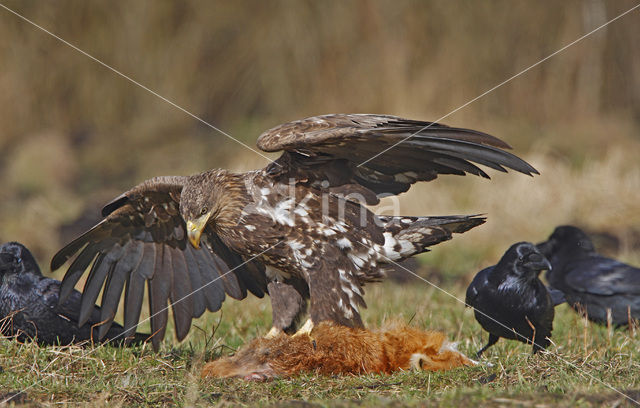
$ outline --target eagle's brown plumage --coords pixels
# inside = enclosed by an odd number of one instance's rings
[[[363,326],[357,308],[364,305],[362,284],[383,278],[381,265],[406,258],[484,222],[483,217],[469,216],[430,217],[377,217],[360,203],[376,204],[381,196],[405,192],[414,182],[431,180],[442,174],[489,176],[473,163],[504,171],[508,168],[530,175],[538,172],[523,160],[501,149],[509,146],[492,136],[476,131],[382,115],[324,115],[281,125],[260,135],[257,146],[266,151],[285,150],[280,158],[263,169],[240,174],[215,169],[189,177],[158,177],[146,181],[118,197],[103,209],[104,220],[59,251],[52,260],[53,271],[77,254],[63,280],[61,300],[69,293],[88,267],[92,266],[84,288],[80,324],[84,323],[102,287],[102,320],[112,320],[124,288],[125,294],[125,326],[134,331],[139,319],[146,281],[148,289],[154,347],[162,340],[167,320],[167,299],[172,305],[177,337],[182,340],[187,334],[192,318],[200,316],[206,309],[217,311],[226,295],[242,300],[249,291],[261,298],[268,289],[272,295],[275,328],[293,330],[309,298],[311,319],[315,323],[326,320],[353,327]],[[403,140],[399,145],[372,159],[377,154]],[[104,324],[100,334],[107,331],[110,324]]]

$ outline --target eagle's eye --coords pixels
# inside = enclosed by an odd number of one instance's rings
[[[204,207],[202,207],[201,211],[201,215],[204,215],[208,213],[208,209],[205,205]]]

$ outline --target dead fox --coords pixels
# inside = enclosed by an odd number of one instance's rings
[[[224,357],[206,364],[200,376],[221,378],[232,377],[260,380],[269,378],[290,376],[303,372],[314,372],[325,375],[342,374],[389,373],[394,371],[413,369],[434,371],[445,370],[461,366],[470,366],[478,364],[455,349],[455,344],[445,340],[445,335],[440,332],[419,330],[403,324],[396,324],[387,329],[375,331],[345,327],[324,322],[316,326],[311,333],[289,336],[282,334],[269,338],[258,338],[242,348],[232,356]]]

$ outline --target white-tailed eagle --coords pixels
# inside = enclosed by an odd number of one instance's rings
[[[409,217],[378,217],[363,205],[377,203],[382,196],[403,193],[415,182],[432,180],[441,174],[488,176],[477,164],[505,172],[507,167],[528,175],[537,174],[536,169],[504,149],[510,146],[495,137],[477,131],[384,115],[337,114],[313,117],[280,125],[260,135],[257,147],[268,152],[283,150],[282,155],[264,169],[241,173],[218,169],[186,177],[156,177],[138,185],[104,206],[102,221],[59,251],[50,263],[54,271],[75,255],[63,280],[61,295],[62,302],[90,266],[90,271],[84,287],[79,323],[85,324],[102,289],[102,296],[100,337],[108,331],[124,289],[124,325],[133,334],[138,323],[146,284],[148,292],[154,348],[158,346],[167,325],[167,300],[172,306],[177,337],[181,340],[188,334],[192,318],[200,316],[205,310],[218,311],[226,295],[242,300],[249,291],[261,298],[267,291],[272,298],[274,330],[294,331],[310,300],[310,317],[312,324],[327,320],[353,327],[362,326],[358,308],[364,305],[362,285],[383,278],[383,265],[405,259],[484,222],[481,216]]]

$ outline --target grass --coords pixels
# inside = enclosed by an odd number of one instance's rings
[[[35,344],[20,344],[8,339],[0,339],[0,389],[3,393],[24,390],[17,402],[43,406],[83,402],[93,405],[169,405],[202,406],[260,405],[305,406],[300,401],[326,406],[420,406],[427,405],[456,406],[472,404],[495,406],[593,406],[631,403],[609,387],[615,388],[638,400],[640,393],[640,334],[626,330],[613,330],[586,323],[565,305],[558,307],[550,352],[531,357],[530,347],[518,342],[502,340],[486,353],[481,365],[444,372],[402,372],[391,375],[344,376],[322,377],[310,373],[292,378],[259,383],[236,379],[216,380],[199,378],[199,371],[205,361],[231,351],[255,336],[263,334],[268,330],[270,311],[267,299],[250,298],[241,302],[226,301],[222,313],[208,314],[198,320],[186,341],[176,346],[169,335],[157,355],[147,346],[125,349],[109,347],[40,347]],[[418,327],[444,330],[449,338],[459,342],[460,351],[471,354],[479,349],[487,338],[473,318],[472,312],[451,296],[416,279],[402,286],[391,282],[368,286],[366,298],[370,307],[362,313],[367,325],[378,326],[388,319],[403,319]],[[463,297],[464,285],[455,284],[444,288],[458,298]]]
[[[566,304],[557,308],[550,353],[531,357],[529,347],[521,343],[503,340],[487,352],[481,366],[440,373],[404,372],[386,376],[320,377],[310,373],[293,378],[253,384],[238,380],[201,380],[198,375],[204,362],[228,353],[269,330],[271,310],[268,299],[247,298],[241,302],[228,299],[219,313],[208,313],[196,320],[185,342],[176,345],[171,326],[159,353],[153,353],[149,346],[126,349],[107,347],[41,347],[0,338],[0,395],[25,390],[14,401],[43,406],[81,402],[93,405],[160,405],[209,406],[262,405],[305,406],[299,400],[323,406],[421,406],[434,404],[444,406],[480,405],[497,406],[622,406],[632,404],[612,387],[640,401],[640,331],[613,330],[582,321]],[[373,328],[398,318],[420,328],[442,330],[470,356],[488,340],[468,309],[459,301],[475,271],[495,262],[512,242],[525,240],[535,242],[544,240],[556,224],[572,223],[618,237],[620,244],[611,255],[635,264],[640,261],[635,226],[638,222],[636,191],[640,191],[640,168],[635,164],[639,145],[631,143],[626,150],[610,149],[601,157],[585,163],[572,163],[544,151],[531,153],[525,158],[543,172],[534,179],[520,175],[496,175],[491,183],[471,177],[455,177],[415,187],[401,198],[401,214],[487,213],[487,223],[419,257],[419,274],[442,287],[442,291],[415,277],[403,285],[389,281],[365,287],[368,308],[362,312],[365,324]],[[236,166],[251,167],[240,159]],[[148,332],[148,324],[140,327]]]

